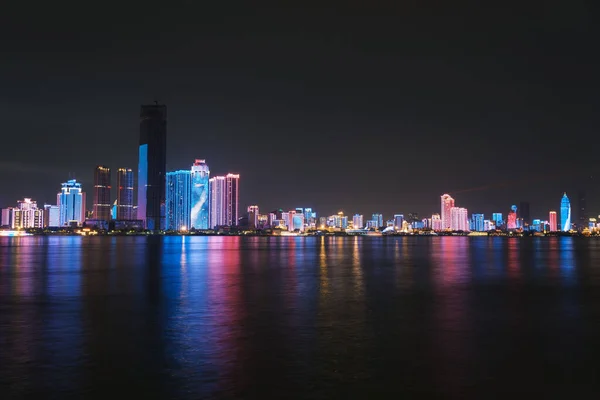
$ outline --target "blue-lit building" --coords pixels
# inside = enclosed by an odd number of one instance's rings
[[[205,161],[197,159],[191,168],[191,183],[192,187],[191,198],[191,202],[190,227],[197,229],[209,229],[209,202],[210,198],[209,187],[209,168]]]
[[[502,213],[493,213],[492,216],[492,221],[494,221],[497,228],[504,224],[503,218],[502,217]]]
[[[57,196],[57,201],[59,208],[59,222],[60,226],[75,225],[81,226],[85,219],[85,209],[86,197],[82,189],[81,183],[79,183],[74,179],[62,184],[61,192]]]
[[[376,225],[375,227],[378,228],[380,228],[384,226],[383,219],[383,215],[378,213],[374,213],[376,214],[372,214],[372,221],[375,221]]]
[[[540,219],[533,219],[532,224],[530,228],[530,230],[540,232],[542,232],[544,229],[542,222]]]
[[[191,170],[182,170],[166,173],[166,230],[186,230],[190,228],[191,218],[190,219],[191,211],[192,190],[191,179]]]
[[[471,222],[471,226],[470,228],[472,231],[483,232],[485,231],[484,220],[484,214],[472,214]]]
[[[570,201],[565,192],[561,201],[561,224],[560,229],[564,232],[571,230],[571,210]]]

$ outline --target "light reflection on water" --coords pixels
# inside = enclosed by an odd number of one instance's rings
[[[154,237],[92,238],[70,237],[18,237],[0,239],[0,382],[7,385],[9,397],[47,396],[106,398],[125,386],[146,398],[257,398],[358,397],[403,395],[483,396],[487,393],[516,393],[524,385],[541,394],[577,393],[578,388],[596,388],[595,379],[586,364],[600,355],[598,343],[600,307],[596,299],[600,283],[600,245],[594,240],[561,237],[524,239],[448,237],[419,238],[321,237]]]

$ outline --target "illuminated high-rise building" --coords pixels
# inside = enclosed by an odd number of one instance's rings
[[[2,211],[1,226],[3,227],[14,228],[14,211],[15,209],[13,207],[3,208]]]
[[[491,230],[491,221],[489,220],[484,220],[484,231],[486,232]]]
[[[372,221],[375,221],[376,226],[374,227],[379,228],[380,228],[384,227],[383,216],[383,214],[379,213],[376,213],[372,214]]]
[[[564,232],[571,230],[571,210],[570,201],[565,192],[561,200],[561,223],[560,230]]]
[[[259,209],[258,205],[252,205],[247,208],[248,214],[248,224],[250,229],[257,229],[259,225]]]
[[[210,199],[209,190],[209,175],[210,173],[208,165],[202,160],[196,159],[191,169],[192,194],[191,201],[191,227],[197,229],[209,229],[209,203]]]
[[[402,214],[395,214],[394,217],[394,228],[397,230],[401,230],[403,225],[404,219],[404,215]]]
[[[93,204],[93,213],[94,219],[98,220],[109,221],[111,217],[111,169],[105,166],[97,165],[94,170]]]
[[[192,186],[191,185],[191,171],[187,170],[181,170],[166,173],[166,230],[186,230],[190,229],[191,199]]]
[[[441,214],[440,212],[442,226],[442,230],[452,229],[452,223],[451,210],[455,205],[455,200],[448,194],[443,194],[441,197]]]
[[[157,104],[141,106],[138,178],[137,219],[144,221],[144,228],[155,231],[165,228],[166,176],[166,146],[167,110],[166,105],[161,105]]]
[[[502,213],[493,213],[492,216],[492,221],[494,222],[495,228],[500,228],[504,223],[503,217]]]
[[[44,225],[44,210],[37,207],[37,203],[29,198],[26,198],[18,203],[17,207],[12,209],[12,216],[10,226],[12,228],[18,228],[22,229],[31,228],[42,228]]]
[[[585,191],[578,191],[578,202],[577,207],[578,211],[577,220],[578,230],[582,230],[587,226],[589,222],[587,214],[586,195]]]
[[[441,231],[442,229],[442,223],[441,218],[439,214],[433,214],[431,220],[431,226],[432,230],[437,231]]]
[[[237,226],[239,217],[238,211],[239,205],[239,174],[232,174],[230,173],[226,175],[226,216],[225,214],[226,225],[233,226]]]
[[[134,212],[134,206],[133,202],[134,194],[134,178],[132,169],[124,168],[119,168],[117,171],[117,207],[116,220],[132,220],[136,219]]]
[[[511,206],[511,210],[508,214],[507,217],[507,221],[506,228],[509,230],[513,230],[517,229],[517,208],[516,204]]]
[[[474,231],[481,232],[485,231],[484,220],[484,214],[472,214],[472,219],[471,217],[472,223],[472,230]]]
[[[60,226],[60,208],[58,205],[54,205],[44,204],[44,227],[55,228]]]
[[[450,210],[450,229],[453,231],[469,231],[468,211],[466,208],[458,207],[452,207]]]
[[[60,212],[59,221],[60,226],[64,226],[76,224],[78,226],[82,225],[85,219],[85,210],[86,196],[82,189],[81,183],[78,183],[74,178],[62,184],[61,192],[57,194],[57,203]]]
[[[364,225],[363,220],[363,215],[355,214],[353,217],[353,228],[356,229],[363,229]]]
[[[557,215],[556,211],[550,211],[549,214],[549,228],[551,232],[555,232],[558,231],[557,224]]]
[[[210,209],[209,216],[209,220],[210,228],[213,229],[217,227],[226,225],[226,180],[225,176],[216,176],[209,179],[209,193],[210,197],[209,208]]]
[[[303,232],[304,230],[304,223],[305,225],[304,217],[304,213],[297,213],[297,212],[292,215],[291,222],[292,225],[290,230],[295,231]]]
[[[525,201],[521,201],[519,205],[518,213],[517,217],[522,219],[523,225],[523,227],[528,225],[531,223],[530,214],[530,206],[529,202]]]

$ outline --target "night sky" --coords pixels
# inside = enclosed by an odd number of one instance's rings
[[[532,216],[546,217],[549,209],[559,209],[562,192],[567,191],[574,203],[577,189],[587,189],[588,208],[593,216],[600,212],[598,152],[599,71],[598,48],[591,10],[585,2],[577,1],[515,2],[432,4],[429,8],[406,5],[310,8],[268,8],[221,1],[223,9],[201,7],[199,3],[109,2],[94,3],[95,10],[83,2],[60,5],[20,2],[0,14],[0,118],[1,122],[0,207],[15,206],[17,198],[32,197],[40,203],[55,202],[60,183],[72,176],[83,182],[91,205],[92,170],[96,164],[136,169],[140,105],[157,101],[168,105],[168,170],[189,168],[195,158],[205,158],[213,174],[240,173],[241,209],[254,202],[265,211],[277,208],[313,207],[321,216],[342,210],[348,214],[382,212],[388,217],[397,212],[439,213],[439,196],[447,191],[470,212],[508,212],[510,205],[530,200]]]

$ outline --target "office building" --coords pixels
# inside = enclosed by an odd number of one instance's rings
[[[484,220],[484,231],[487,232],[491,230],[491,221],[489,220]]]
[[[502,213],[493,213],[492,216],[492,221],[494,221],[497,227],[503,225],[504,221],[503,222],[503,217]]]
[[[353,217],[353,228],[356,229],[363,229],[364,225],[363,220],[363,215],[357,214],[356,213]]]
[[[81,226],[85,220],[86,212],[85,213],[86,196],[85,192],[83,192],[81,183],[78,183],[74,178],[62,184],[61,192],[57,194],[57,203],[60,212],[59,221],[60,226]]]
[[[587,214],[586,206],[586,195],[585,191],[578,191],[578,202],[577,207],[578,211],[577,220],[578,230],[582,230],[588,225],[589,221]]]
[[[238,212],[239,204],[239,174],[232,174],[230,173],[226,175],[226,215],[225,217],[226,225],[232,226],[236,226],[238,222],[239,216]]]
[[[54,205],[44,204],[44,222],[43,226],[50,228],[56,228],[60,226],[60,208],[58,205]]]
[[[448,194],[443,194],[441,197],[441,214],[440,212],[442,226],[442,230],[452,229],[452,223],[451,210],[455,205],[455,200]]]
[[[555,232],[558,231],[557,222],[557,215],[556,211],[550,211],[549,214],[549,228],[551,232]]]
[[[44,210],[37,207],[37,203],[29,198],[24,198],[26,199],[18,201],[16,208],[11,208],[7,209],[10,215],[6,218],[7,226],[13,229],[42,228],[44,224]]]
[[[371,220],[374,221],[375,225],[375,228],[383,228],[384,226],[383,219],[383,215],[379,213],[373,213],[372,216]]]
[[[404,215],[402,214],[395,214],[394,217],[394,226],[396,230],[402,230],[403,223],[404,221]]]
[[[525,201],[521,201],[519,204],[518,212],[517,213],[517,217],[518,219],[522,219],[522,227],[524,227],[530,224],[531,223],[530,214],[530,206],[529,202]]]
[[[561,222],[560,231],[567,232],[571,230],[571,210],[570,201],[565,192],[561,200]]]
[[[257,229],[259,226],[259,209],[258,205],[252,205],[247,208],[248,214],[248,224],[250,229]]]
[[[165,229],[166,175],[166,146],[167,110],[166,105],[161,105],[157,103],[152,105],[141,105],[140,122],[140,131],[138,177],[137,219],[142,220],[146,229],[154,231]]]
[[[516,204],[511,206],[511,211],[508,213],[507,218],[507,222],[506,226],[507,230],[513,230],[517,229],[517,208]]]
[[[209,208],[210,209],[209,216],[209,220],[210,228],[213,229],[217,227],[226,225],[226,221],[225,217],[226,213],[226,180],[225,176],[216,176],[209,179],[209,193],[210,197]]]
[[[94,170],[93,202],[93,217],[97,220],[109,221],[111,218],[111,169],[105,166],[99,165]]]
[[[450,210],[450,229],[453,231],[469,231],[468,211],[466,208],[458,207],[452,207]]]
[[[197,229],[209,229],[209,203],[210,199],[209,192],[209,176],[210,172],[205,160],[196,159],[191,168],[191,182],[192,186],[191,201],[191,227]]]
[[[432,230],[437,231],[441,231],[442,229],[442,225],[441,216],[438,214],[433,214],[431,220],[431,226]]]
[[[190,229],[191,199],[191,170],[180,170],[166,173],[166,230],[180,230],[184,231]]]
[[[134,197],[134,178],[132,169],[124,168],[119,168],[117,171],[117,201],[116,220],[135,220],[133,199]]]
[[[13,207],[10,207],[2,209],[2,213],[1,226],[3,227],[7,227],[12,229],[14,226],[14,209]]]
[[[296,212],[292,215],[291,222],[291,231],[296,231],[303,232],[304,230],[304,223],[305,225],[304,217],[304,213],[300,213]]]
[[[471,222],[472,228],[471,226],[471,230],[478,232],[482,232],[486,231],[484,224],[484,214],[472,214]]]

